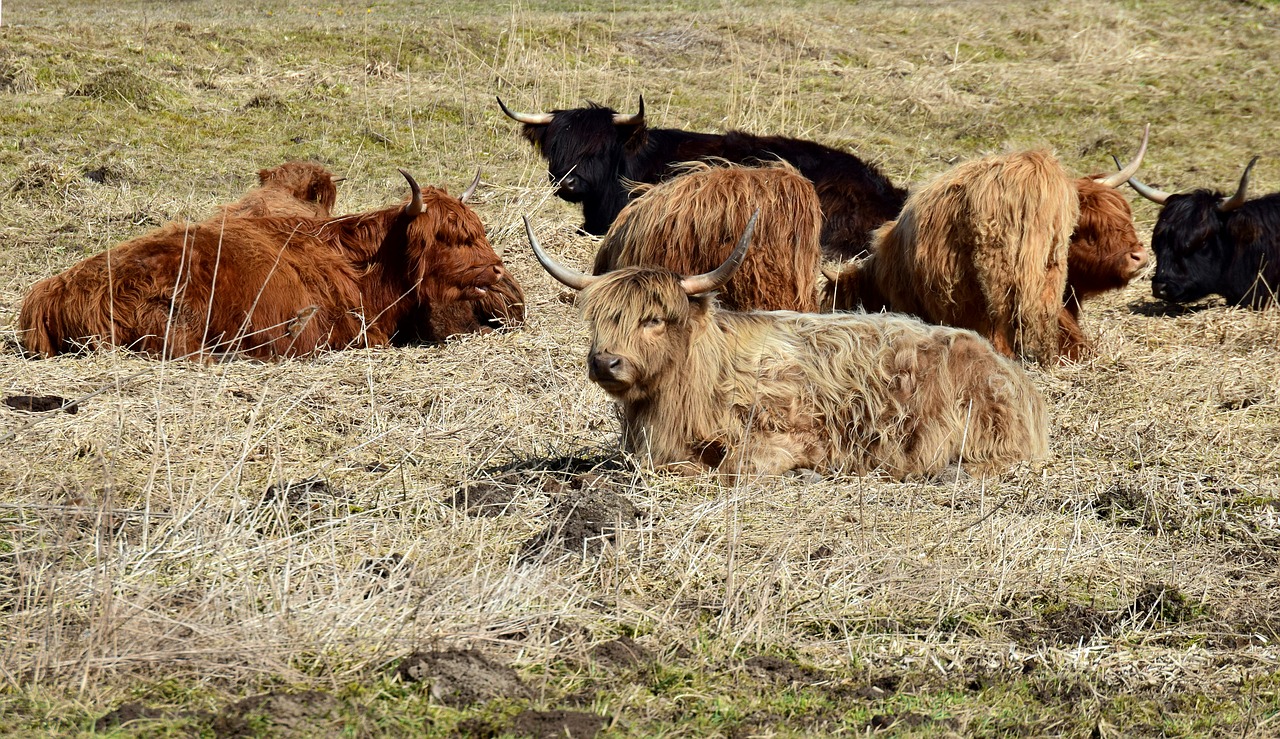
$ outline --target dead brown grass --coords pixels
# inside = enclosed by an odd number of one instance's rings
[[[522,557],[522,546],[546,526],[557,499],[535,476],[512,486],[505,515],[472,517],[447,503],[458,487],[500,462],[615,449],[617,423],[607,398],[583,377],[584,335],[573,310],[528,254],[518,217],[530,212],[549,251],[585,267],[594,244],[571,233],[580,215],[549,196],[542,164],[492,103],[495,91],[520,109],[572,106],[587,98],[626,108],[642,92],[655,125],[793,133],[852,148],[907,184],[981,153],[1050,144],[1074,172],[1103,170],[1149,120],[1154,134],[1144,177],[1165,189],[1229,185],[1252,154],[1272,154],[1256,170],[1257,192],[1278,190],[1276,12],[1235,3],[1114,4],[1092,0],[1070,5],[959,3],[808,4],[800,8],[707,4],[682,12],[639,5],[561,14],[552,3],[496,8],[467,5],[406,21],[400,5],[270,6],[229,16],[229,5],[82,4],[10,8],[0,32],[0,124],[13,134],[0,145],[0,325],[11,328],[24,290],[37,279],[175,216],[199,216],[252,186],[256,170],[294,156],[316,157],[344,175],[339,211],[373,208],[403,196],[395,165],[456,191],[483,165],[479,212],[529,299],[527,328],[430,347],[343,352],[276,364],[153,362],[119,351],[33,362],[17,355],[9,328],[0,362],[1,392],[87,397],[77,412],[30,416],[0,406],[0,579],[0,686],[12,695],[105,708],[138,681],[176,680],[233,695],[272,681],[332,688],[379,673],[404,653],[432,646],[479,645],[525,667],[565,660],[620,632],[665,655],[678,644],[706,663],[780,644],[823,666],[854,664],[937,680],[978,670],[1082,675],[1103,694],[1203,692],[1225,699],[1275,671],[1280,543],[1280,311],[1245,312],[1210,303],[1168,316],[1144,280],[1084,311],[1096,359],[1032,373],[1053,406],[1053,459],[1002,477],[934,486],[858,478],[721,487],[713,478],[622,477],[616,482],[646,517],[589,553]],[[157,90],[147,107],[68,94],[126,60]],[[1152,584],[1174,587],[1188,605],[1175,616],[1137,607]],[[637,718],[669,715],[671,701],[618,690],[615,700]],[[318,484],[263,502],[269,486],[313,478]],[[1062,610],[1107,614],[1075,630],[1062,627]],[[1139,230],[1148,239],[1155,209],[1137,202]],[[962,728],[981,712],[969,703],[953,711]],[[400,555],[384,578],[367,566]],[[112,175],[102,185],[83,177],[95,168]]]

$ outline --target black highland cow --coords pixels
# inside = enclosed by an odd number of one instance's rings
[[[1163,206],[1153,232],[1152,249],[1156,256],[1156,268],[1151,285],[1154,297],[1176,303],[1190,302],[1212,294],[1220,294],[1232,305],[1260,308],[1271,302],[1280,288],[1280,192],[1246,201],[1249,173],[1259,157],[1254,157],[1243,173],[1236,193],[1228,198],[1221,192],[1200,189],[1184,194],[1168,194],[1132,178],[1127,181],[1144,197]]]
[[[825,257],[841,261],[865,253],[872,230],[898,215],[906,195],[874,167],[849,153],[806,140],[776,136],[757,136],[734,130],[722,135],[645,126],[643,97],[636,115],[625,115],[599,105],[536,114],[516,113],[497,100],[506,116],[524,124],[523,134],[547,159],[549,174],[563,200],[582,204],[585,218],[582,230],[603,236],[629,199],[628,183],[656,183],[673,175],[676,163],[715,157],[742,164],[780,159],[789,162],[814,184],[821,203],[824,220],[820,239]]]

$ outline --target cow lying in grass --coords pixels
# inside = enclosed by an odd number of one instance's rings
[[[989,339],[999,352],[1047,363],[1060,356],[1079,359],[1089,346],[1077,323],[1081,299],[1127,283],[1145,263],[1145,252],[1138,241],[1127,201],[1114,190],[1136,171],[1146,150],[1146,132],[1137,156],[1124,170],[1106,177],[1072,180],[1049,152],[1034,151],[986,157],[959,165],[912,192],[897,220],[886,223],[876,234],[871,256],[838,272],[827,271],[822,303],[828,309],[890,310],[919,316],[930,322],[972,329]]]
[[[716,468],[725,475],[779,474],[795,470],[865,473],[878,469],[898,478],[934,475],[958,464],[980,472],[1001,472],[1015,462],[1048,454],[1045,402],[1018,365],[995,352],[987,341],[971,331],[933,326],[899,315],[820,314],[721,311],[709,294],[724,285],[744,261],[755,222],[754,217],[726,262],[709,273],[685,277],[664,268],[628,267],[594,278],[561,266],[543,253],[526,218],[527,236],[541,264],[556,279],[581,292],[578,305],[591,328],[592,342],[587,364],[589,376],[621,404],[624,447],[653,465],[692,465],[695,469]]]
[[[1151,287],[1154,297],[1174,303],[1190,302],[1218,293],[1231,305],[1263,309],[1275,302],[1280,285],[1280,192],[1248,200],[1247,195],[1250,172],[1259,159],[1255,156],[1245,168],[1235,193],[1229,197],[1218,191],[1199,189],[1187,193],[1171,194],[1146,185],[1134,177],[1128,181],[1142,196],[1162,206],[1153,231],[1152,246],[1158,260]]]
[[[332,219],[287,217],[217,218],[201,223],[174,223],[110,249],[34,285],[22,304],[19,320],[20,337],[27,351],[48,356],[83,347],[120,346],[163,357],[201,357],[232,355],[265,358],[306,354],[318,350],[387,344],[410,312],[480,299],[507,274],[475,213],[439,188],[422,188],[403,170],[412,194],[408,204]]]

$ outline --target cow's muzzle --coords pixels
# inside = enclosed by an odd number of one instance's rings
[[[620,356],[606,352],[594,352],[588,359],[589,378],[608,392],[615,393],[623,391],[632,383],[630,363]]]

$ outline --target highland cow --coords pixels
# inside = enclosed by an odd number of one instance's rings
[[[402,170],[412,192],[408,204],[336,219],[284,217],[234,218],[193,224],[173,223],[85,260],[62,273],[35,284],[23,303],[18,323],[26,350],[48,356],[82,347],[120,346],[163,357],[245,356],[265,359],[354,346],[376,346],[388,343],[403,318],[413,310],[482,298],[506,273],[474,212],[439,188],[422,189]]]
[[[709,273],[685,277],[661,267],[628,267],[594,278],[563,267],[544,254],[526,218],[527,236],[542,266],[560,282],[582,291],[578,304],[591,329],[592,341],[587,363],[589,377],[621,404],[624,448],[654,465],[699,470],[714,467],[726,476],[778,474],[803,470],[864,473],[879,469],[896,478],[932,476],[960,464],[982,473],[1002,471],[1015,462],[1048,454],[1045,403],[1020,367],[995,352],[987,341],[971,331],[933,326],[900,315],[812,314],[784,311],[740,313],[720,310],[710,293],[726,284],[745,258],[754,218],[726,262]]]
[[[1235,193],[1229,197],[1220,192],[1203,189],[1181,194],[1170,194],[1149,186],[1132,177],[1128,182],[1144,197],[1162,206],[1152,235],[1152,248],[1156,256],[1156,267],[1152,282],[1152,296],[1173,303],[1191,302],[1213,294],[1221,295],[1233,306],[1263,308],[1275,301],[1275,293],[1280,287],[1280,192],[1247,201],[1249,175],[1259,157],[1254,157],[1245,169]]]
[[[534,114],[513,112],[498,100],[505,115],[523,124],[523,134],[548,161],[548,173],[562,200],[582,204],[585,221],[581,229],[590,234],[603,236],[631,197],[630,183],[656,183],[675,175],[680,163],[696,159],[717,158],[743,164],[781,160],[789,162],[814,184],[824,217],[819,241],[826,257],[840,261],[863,254],[876,227],[899,213],[907,193],[896,187],[873,165],[852,154],[811,141],[781,136],[758,136],[735,130],[722,135],[646,127],[643,98],[635,115],[625,115],[599,105]]]
[[[1146,150],[1146,133],[1136,158],[1122,171],[1108,177],[1070,180],[1054,157],[1041,151],[987,157],[958,166],[912,193],[898,219],[888,223],[877,232],[873,255],[836,273],[824,270],[828,282],[823,291],[823,308],[846,309],[860,305],[868,311],[887,310],[915,314],[931,322],[973,329],[984,336],[1005,356],[1020,355],[1046,364],[1060,356],[1079,359],[1089,346],[1078,324],[1080,300],[1126,283],[1145,262],[1145,253],[1138,242],[1128,205],[1114,189],[1137,169]]]
[[[821,259],[819,240],[821,209],[812,184],[790,165],[780,162],[753,168],[694,161],[678,177],[657,185],[641,186],[643,193],[626,205],[605,236],[596,257],[593,273],[597,275],[627,266],[661,266],[677,273],[692,274],[710,271],[727,259],[753,212],[760,211],[760,226],[755,230],[754,245],[743,264],[717,298],[729,310],[778,310],[817,311],[816,278]]]

